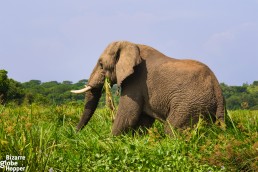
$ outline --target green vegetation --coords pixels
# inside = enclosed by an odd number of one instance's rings
[[[253,84],[240,86],[229,86],[221,84],[227,103],[228,109],[239,109],[230,111],[226,130],[215,125],[207,126],[202,120],[193,128],[179,132],[175,131],[175,137],[166,136],[163,131],[163,124],[157,121],[146,135],[134,135],[130,133],[116,138],[111,135],[112,118],[114,110],[104,107],[105,101],[105,96],[102,97],[99,107],[86,127],[80,132],[76,134],[75,127],[83,111],[84,95],[72,95],[69,90],[81,88],[86,84],[88,80],[82,80],[74,84],[68,80],[61,83],[54,81],[43,83],[37,80],[21,83],[8,78],[6,71],[0,69],[0,162],[6,159],[6,155],[25,156],[25,160],[18,160],[19,166],[26,167],[26,171],[258,171],[258,113],[257,109],[258,95],[258,81],[254,81]],[[105,85],[108,95],[106,99],[110,102],[115,90],[109,91],[109,85]],[[115,105],[119,97],[115,96]]]
[[[244,84],[241,86],[228,86],[222,82],[221,87],[226,100],[227,105],[227,109],[234,110],[239,109],[243,109],[258,110],[258,81],[254,81],[253,84],[247,85],[249,84]]]
[[[81,80],[74,84],[70,81],[63,81],[62,83],[55,81],[46,82],[42,82],[39,80],[32,80],[24,83],[20,83],[12,79],[9,79],[5,70],[0,70],[0,103],[11,102],[15,102],[18,104],[30,104],[34,103],[41,104],[46,104],[50,105],[54,104],[58,105],[69,102],[84,102],[84,94],[74,94],[70,93],[70,90],[75,89],[79,89],[83,87],[87,84],[87,80]],[[254,110],[258,110],[258,81],[254,81],[253,84],[244,84],[241,86],[229,86],[223,83],[221,85],[227,104],[227,110],[247,109]],[[102,96],[100,103],[100,105],[105,105],[105,96]],[[118,89],[113,88],[111,93],[113,93]],[[118,101],[118,97],[116,96],[114,101],[117,102]]]
[[[6,106],[0,106],[0,160],[4,160],[6,155],[15,155],[26,156],[26,160],[19,161],[19,165],[24,166],[29,171],[47,171],[52,168],[55,171],[165,171],[256,171],[258,168],[258,111],[241,110],[229,112],[233,121],[225,131],[214,125],[209,127],[204,125],[200,122],[194,129],[189,129],[179,133],[173,138],[164,135],[162,124],[157,121],[146,136],[128,134],[120,137],[112,137],[110,133],[112,124],[110,116],[110,111],[104,108],[99,108],[86,128],[80,132],[76,134],[74,127],[79,120],[82,110],[82,105],[70,105],[72,104],[45,106],[32,104],[28,106],[15,106],[10,104]]]
[[[74,84],[70,81],[63,81],[62,83],[55,81],[46,82],[42,82],[39,80],[31,80],[27,82],[21,83],[16,81],[12,79],[9,79],[7,75],[7,71],[3,70],[0,70],[0,104],[2,104],[10,102],[14,102],[19,105],[24,104],[32,104],[32,103],[48,105],[60,105],[64,103],[72,102],[76,103],[80,103],[84,102],[84,94],[74,94],[69,91],[83,88],[88,81],[85,79],[81,80]],[[105,96],[102,96],[99,104],[101,106],[105,105]],[[113,95],[117,89],[115,85],[112,90]],[[118,100],[118,96],[116,96],[114,101],[117,102]]]

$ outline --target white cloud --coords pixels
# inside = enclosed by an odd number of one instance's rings
[[[245,41],[247,37],[253,37],[253,39],[258,36],[258,23],[254,23],[250,22],[251,23],[243,23],[240,25],[233,28],[228,29],[224,31],[212,34],[209,38],[204,44],[203,46],[205,50],[209,53],[215,54],[219,55],[230,49],[235,48],[235,51],[238,51],[237,47],[238,48],[242,47],[244,44],[248,44]]]
[[[203,46],[204,50],[204,56],[212,68],[217,69],[215,72],[221,82],[225,82],[231,85],[238,85],[244,82],[248,82],[250,83],[258,77],[253,75],[257,69],[258,61],[258,54],[257,50],[258,40],[258,23],[252,22],[245,22],[233,28],[230,28],[224,31],[212,34]]]
[[[222,52],[225,47],[228,44],[236,39],[236,32],[232,31],[223,31],[225,32],[216,33],[212,35],[211,36],[208,40],[204,45],[204,49],[209,52],[214,54],[220,54],[224,53]]]

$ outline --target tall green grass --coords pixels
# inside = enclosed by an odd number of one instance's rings
[[[82,113],[83,106],[69,104],[65,105],[48,107],[40,105],[22,106],[18,107],[10,104],[6,106],[0,106],[0,161],[5,159],[5,155],[26,156],[26,160],[18,162],[20,166],[26,167],[26,171],[137,171],[258,171],[258,111],[254,111],[242,110],[229,112],[232,120],[229,126],[225,131],[215,125],[209,126],[203,125],[201,121],[195,128],[186,130],[182,132],[177,132],[174,138],[164,135],[162,123],[156,122],[146,135],[142,135],[138,134],[134,135],[130,133],[119,137],[114,137],[110,134],[112,123],[110,116],[111,110],[104,108],[98,108],[88,125],[80,132],[76,134],[75,127]]]

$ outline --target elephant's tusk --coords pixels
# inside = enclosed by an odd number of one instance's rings
[[[71,92],[77,94],[86,92],[92,89],[92,87],[90,86],[85,86],[85,88],[78,90],[71,90]]]

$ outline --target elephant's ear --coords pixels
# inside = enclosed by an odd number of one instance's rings
[[[140,56],[140,51],[137,45],[134,44],[129,42],[121,42],[120,48],[120,52],[118,54],[116,66],[116,69],[117,83],[119,87],[123,81],[130,75],[134,72],[134,67],[141,63],[142,60]]]

